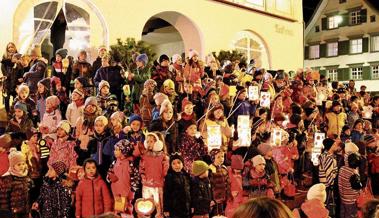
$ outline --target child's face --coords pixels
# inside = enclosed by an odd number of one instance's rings
[[[106,86],[102,87],[103,88],[99,91],[102,93],[99,93],[103,96],[105,96],[109,94],[109,90],[110,91],[108,86]]]
[[[211,104],[215,104],[220,102],[220,99],[218,95],[215,94],[211,96],[210,101]]]
[[[94,177],[96,175],[97,171],[95,163],[87,163],[85,166],[85,175],[88,177]]]
[[[85,61],[87,57],[87,55],[83,53],[81,53],[78,58],[80,61]]]
[[[27,166],[26,162],[23,161],[18,163],[14,166],[15,171],[20,172],[25,172],[27,170]]]
[[[141,128],[141,122],[136,120],[134,121],[130,124],[130,126],[133,132],[138,132]]]
[[[46,109],[47,110],[51,110],[55,107],[54,106],[50,101],[46,101],[46,107],[45,105]]]
[[[91,114],[95,113],[96,111],[96,106],[92,105],[87,105],[85,108],[86,112],[90,113]]]
[[[21,92],[20,90],[19,96],[21,100],[25,100],[28,96],[29,94],[26,90],[22,90]]]
[[[62,138],[68,135],[67,134],[62,128],[57,128],[57,136],[58,138]]]
[[[180,58],[179,57],[175,63],[178,65],[181,65],[182,63],[182,59]]]
[[[192,137],[195,137],[196,135],[197,130],[197,126],[196,125],[192,125],[186,129],[187,136],[188,135]]]
[[[21,117],[25,114],[24,113],[21,109],[15,109],[15,112],[14,113],[16,118],[21,119],[19,118],[23,118]]]
[[[160,64],[162,67],[167,67],[169,65],[169,61],[167,60],[162,61]]]
[[[247,93],[245,92],[243,92],[239,94],[238,97],[239,100],[245,100],[247,96]]]
[[[265,164],[260,164],[255,167],[256,172],[261,173],[265,171]]]
[[[38,92],[39,94],[43,94],[45,91],[45,86],[40,83],[37,84]]]
[[[215,159],[213,163],[215,164],[213,165],[219,166],[223,164],[224,162],[224,152],[218,152],[220,153],[216,154]]]
[[[355,127],[356,130],[361,131],[363,130],[363,124],[361,123],[357,123],[357,125]]]
[[[57,174],[55,170],[51,167],[49,167],[48,173],[47,173],[49,178],[56,178],[57,176]]]
[[[176,172],[181,172],[183,168],[183,164],[181,160],[177,159],[176,159],[172,161],[171,165],[172,169]]]
[[[174,89],[168,86],[165,86],[164,89],[164,93],[168,94],[169,95],[173,94],[175,91]]]
[[[165,110],[162,114],[163,119],[166,121],[168,121],[172,119],[173,115],[173,110],[169,109],[167,110]]]
[[[96,133],[100,134],[104,132],[105,130],[105,125],[102,123],[104,122],[98,121],[96,122],[95,123],[94,128],[96,132]]]
[[[136,61],[136,64],[138,68],[143,68],[144,66],[144,62],[138,61]]]
[[[345,130],[345,134],[349,136],[351,134],[351,130],[350,129],[346,129],[348,130]]]
[[[79,89],[83,87],[83,85],[78,81],[80,80],[75,79],[74,82],[74,87],[75,89]]]
[[[195,54],[192,58],[193,62],[197,62],[198,60],[198,56],[196,55]]]
[[[57,63],[62,62],[62,57],[58,54],[56,54],[55,58],[56,62],[59,62]]]
[[[185,106],[184,111],[185,114],[190,115],[193,113],[193,105],[191,104],[189,104]]]
[[[122,124],[118,121],[116,119],[116,122],[112,123],[113,128],[113,132],[116,133],[117,133],[121,132],[122,128]]]
[[[80,95],[79,95],[75,92],[73,93],[72,94],[72,101],[76,101],[80,99]]]
[[[193,88],[191,84],[187,83],[185,83],[184,86],[184,91],[187,93],[191,94],[193,90]]]
[[[223,110],[221,109],[216,109],[218,110],[214,111],[214,116],[216,119],[220,119],[224,114]]]
[[[148,150],[152,150],[154,145],[156,142],[156,138],[154,136],[148,135],[150,136],[147,136],[146,140],[147,148]]]
[[[119,147],[116,147],[114,151],[114,154],[116,158],[120,158],[124,157],[124,156],[121,151]]]

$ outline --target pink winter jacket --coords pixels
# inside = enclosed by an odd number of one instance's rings
[[[143,186],[158,188],[163,187],[164,183],[164,178],[166,175],[169,167],[168,158],[163,152],[157,152],[147,151],[142,157],[142,159],[140,165],[140,173],[142,178],[142,182]]]
[[[80,181],[77,187],[76,194],[76,209],[75,216],[83,218],[90,217],[112,211],[112,201],[111,196],[107,187],[105,183],[99,175],[94,179],[85,178]]]
[[[49,165],[55,162],[60,161],[64,162],[67,167],[70,168],[73,166],[76,166],[77,153],[74,150],[75,144],[76,146],[75,141],[71,141],[67,140],[68,137],[63,138],[60,138],[55,141],[52,145],[50,149],[50,154],[48,162]]]
[[[113,171],[118,180],[116,182],[112,182],[111,187],[112,192],[114,197],[122,196],[123,197],[128,197],[129,194],[131,190],[130,177],[130,169],[129,160],[127,159],[117,159],[113,167]]]

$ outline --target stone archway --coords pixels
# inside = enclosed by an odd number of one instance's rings
[[[178,31],[179,33],[184,45],[184,51],[187,55],[190,49],[194,49],[199,52],[200,56],[202,57],[204,56],[204,52],[203,37],[201,32],[196,24],[188,17],[178,12],[172,11],[164,11],[166,12],[161,12],[150,17],[146,22],[147,23],[152,20],[157,19],[161,19],[168,23]]]

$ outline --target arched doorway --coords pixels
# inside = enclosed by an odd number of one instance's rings
[[[202,35],[195,23],[186,16],[180,13],[172,11],[165,11],[157,14],[149,18],[146,23],[142,31],[142,40],[143,40],[153,45],[153,48],[158,55],[164,53],[170,56],[176,53],[184,53],[188,54],[189,49],[194,49],[199,52],[200,56],[204,56],[204,50]]]
[[[269,51],[266,42],[257,34],[252,31],[248,30],[244,30],[237,33],[232,41],[232,48],[244,53],[248,61],[249,61],[254,58],[255,62],[255,66],[259,68],[271,69],[271,60]]]
[[[102,45],[109,46],[109,33],[108,28],[104,19],[98,8],[90,0],[55,0],[51,1],[45,0],[31,0],[29,1],[22,1],[18,6],[14,15],[13,34],[14,40],[19,47],[20,52],[25,53],[30,49],[33,44],[39,44],[47,56],[51,57],[55,50],[62,46],[69,49],[71,55],[75,57],[79,50],[84,49],[88,51],[90,56],[96,56],[95,47]],[[49,39],[54,36],[54,40]]]

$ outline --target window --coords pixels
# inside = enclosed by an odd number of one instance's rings
[[[329,17],[328,20],[328,29],[333,29],[338,28],[338,24],[342,21],[342,17],[340,16],[331,16],[333,17]]]
[[[318,45],[312,45],[314,46],[310,46],[309,49],[309,57],[310,59],[314,59],[319,58],[319,53],[320,55],[319,49],[320,51],[320,46]]]
[[[371,15],[370,18],[370,22],[375,22],[376,20],[376,16],[375,15]]]
[[[360,10],[358,11],[354,11],[350,13],[350,24],[352,25],[356,25],[361,23],[361,17]]]
[[[244,54],[247,60],[255,59],[255,66],[259,68],[270,68],[270,63],[268,54],[268,50],[267,50],[263,40],[261,38],[249,31],[241,31],[236,34],[235,38],[236,38],[232,43],[232,47],[237,50]]]
[[[291,13],[291,7],[292,9],[291,2],[292,1],[286,0],[277,0],[275,1],[276,5],[276,10],[280,11],[281,12],[287,13]]]
[[[379,36],[372,36],[371,39],[371,51],[379,51]]]
[[[326,72],[328,73],[328,78],[332,81],[337,81],[338,79],[338,73],[337,69],[330,69]]]
[[[332,43],[328,43],[327,46],[327,56],[331,57],[333,56],[337,56],[338,54],[338,42],[334,42]]]
[[[320,26],[315,26],[315,32],[320,32]]]
[[[350,52],[351,54],[362,53],[362,39],[353,39],[355,40],[350,40]]]
[[[246,0],[246,3],[253,4],[260,6],[264,6],[264,0]]]
[[[375,79],[379,79],[379,65],[374,65],[376,66],[372,66],[372,78]]]
[[[353,67],[355,68],[351,68],[351,79],[356,80],[361,80],[362,78],[362,67]]]

